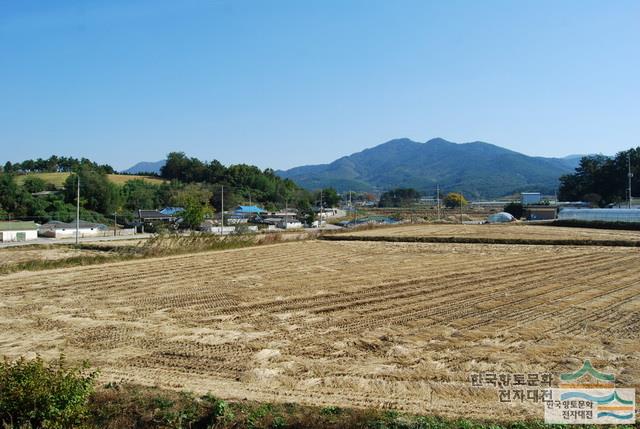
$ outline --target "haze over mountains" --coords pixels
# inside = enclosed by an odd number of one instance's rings
[[[521,191],[538,191],[552,195],[558,187],[558,177],[573,171],[580,161],[580,155],[572,155],[562,158],[532,157],[485,142],[455,143],[438,138],[422,143],[403,138],[392,140],[374,147],[338,159],[328,164],[308,165],[277,172],[280,176],[291,179],[301,186],[310,189],[325,187],[335,187],[339,192],[350,191],[382,191],[400,187],[411,187],[429,195],[434,194],[437,183],[444,192],[456,191],[463,192],[468,198],[495,198]],[[125,171],[129,173],[157,172],[165,161],[160,161],[153,163],[139,163]]]

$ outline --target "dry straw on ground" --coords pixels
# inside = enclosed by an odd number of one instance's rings
[[[467,379],[472,372],[559,372],[577,369],[585,357],[600,369],[617,374],[620,383],[632,386],[640,380],[640,293],[639,250],[624,248],[345,242],[306,241],[35,272],[22,272],[1,276],[0,285],[0,353],[12,357],[37,354],[54,358],[63,349],[67,356],[89,360],[99,367],[104,381],[126,381],[205,393],[209,391],[222,398],[345,406],[393,408],[413,413],[512,419],[542,415],[541,404],[500,404],[495,388],[474,388]]]

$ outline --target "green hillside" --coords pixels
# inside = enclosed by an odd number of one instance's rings
[[[491,198],[522,191],[538,191],[551,194],[557,189],[559,176],[573,171],[574,160],[553,158],[531,157],[490,144],[482,142],[458,144],[435,138],[423,144],[407,139],[397,139],[339,159],[329,164],[304,166],[277,172],[283,177],[288,178],[308,189],[332,186],[339,191],[382,191],[394,188],[411,187],[428,194],[434,193],[437,184],[444,191],[460,191],[470,198]]]
[[[62,188],[66,179],[70,173],[66,172],[45,172],[41,173],[32,173],[17,175],[16,178],[17,185],[22,185],[27,177],[37,177],[42,179],[46,182],[52,184],[58,188]],[[138,179],[142,179],[148,182],[156,184],[161,184],[164,180],[160,178],[151,176],[130,175],[116,174],[108,174],[107,176],[110,181],[115,184],[122,185],[131,180]]]

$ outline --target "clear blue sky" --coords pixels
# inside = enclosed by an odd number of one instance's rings
[[[156,161],[175,149],[206,160],[217,159],[226,164],[244,162],[275,168],[326,162],[400,136],[422,141],[438,136],[457,142],[483,140],[532,155],[559,156],[575,153],[611,153],[640,144],[640,0],[460,1],[239,0],[211,1],[178,0],[40,1],[0,0],[0,161],[14,161],[57,154],[88,157],[123,169],[141,160]]]

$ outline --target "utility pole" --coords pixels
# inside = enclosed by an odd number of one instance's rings
[[[460,206],[460,223],[463,224],[463,195],[461,191],[460,196],[459,204]]]
[[[323,191],[321,188],[320,193],[320,212],[318,227],[320,229],[322,225],[322,216],[324,211],[323,208],[323,201],[322,203],[323,197]]]
[[[76,223],[76,239],[75,241],[77,246],[79,243],[79,236],[80,214],[80,177],[78,172],[77,174],[77,192]]]
[[[351,191],[349,191],[349,208],[351,211],[355,213],[355,207],[353,207],[353,203],[351,199]],[[355,225],[355,221],[353,224]]]
[[[224,186],[221,186],[221,222],[220,233],[221,237],[223,235],[224,223]]]
[[[288,200],[286,197],[285,202],[285,229],[287,228],[288,224]]]
[[[117,236],[117,212],[114,211],[114,237]]]
[[[440,218],[440,195],[439,184],[437,184],[437,197],[436,195],[437,203],[437,219],[439,222]]]
[[[350,207],[353,212],[354,219],[353,224],[355,226],[356,226],[357,216],[357,212],[355,207],[352,201],[352,191],[349,191],[349,203]]]
[[[631,151],[629,151],[628,154],[628,207],[630,210],[631,206],[632,192],[631,183],[633,175],[631,171]]]

